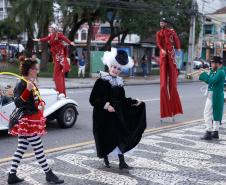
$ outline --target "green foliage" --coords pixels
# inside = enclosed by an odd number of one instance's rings
[[[49,62],[47,65],[47,69],[46,71],[42,71],[41,69],[39,76],[40,77],[53,77],[53,63]],[[13,63],[8,65],[7,70],[9,72],[10,72],[14,73],[19,74],[19,61],[17,60],[16,59]],[[78,70],[77,66],[73,65],[71,65],[71,71],[70,71],[68,76],[69,78],[73,78],[78,77],[77,72],[78,74]]]
[[[17,40],[19,34],[23,31],[20,24],[19,23],[15,23],[11,20],[10,19],[6,19],[1,21],[0,22],[0,39]]]

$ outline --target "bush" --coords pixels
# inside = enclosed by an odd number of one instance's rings
[[[151,71],[151,75],[159,75],[160,73],[159,68],[154,69],[154,67]]]

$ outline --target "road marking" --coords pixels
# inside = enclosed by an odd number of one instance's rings
[[[146,99],[140,101],[146,102],[159,101],[160,101],[160,98],[149,98],[151,99]],[[180,96],[180,98],[183,98],[183,96]],[[138,97],[138,99],[139,99],[139,98]]]
[[[146,129],[144,133],[146,134],[149,133],[154,133],[159,132],[165,130],[176,128],[179,128],[187,125],[192,124],[199,122],[204,121],[203,119],[196,119],[198,120],[194,120],[183,122],[175,123],[171,125],[168,125],[156,128]],[[46,154],[58,152],[69,149],[73,149],[95,144],[94,140],[90,140],[90,141],[83,142],[59,147],[48,149],[45,150],[45,152]],[[12,157],[8,157],[0,159],[0,166],[5,165],[3,164],[12,160]],[[26,158],[32,157],[35,155],[32,153],[28,153],[23,156],[24,160]],[[226,115],[226,114],[224,115],[225,117]]]
[[[91,92],[91,90],[87,89],[83,89],[85,90],[67,90],[67,93],[71,94],[82,93],[87,92]]]
[[[142,100],[140,101],[147,102],[156,101],[160,101],[160,99],[158,98],[154,99],[148,99]]]

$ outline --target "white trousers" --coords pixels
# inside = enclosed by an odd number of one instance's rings
[[[78,78],[82,72],[83,78],[85,75],[85,66],[79,66],[78,73]]]
[[[204,115],[204,119],[206,126],[206,131],[219,131],[219,129],[220,121],[214,121],[213,116],[212,98],[212,92],[210,91],[208,91],[207,95],[207,99],[205,104]]]
[[[118,154],[116,155],[122,154],[121,150],[117,147],[113,150],[113,153]]]

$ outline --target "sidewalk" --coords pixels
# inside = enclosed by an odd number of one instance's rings
[[[84,78],[86,79],[78,78],[66,78],[66,87],[67,89],[86,88],[92,88],[97,78]],[[125,83],[125,85],[146,85],[155,84],[159,84],[160,82],[159,76],[152,76],[145,79],[143,78],[145,77],[137,77],[133,78],[129,77],[125,77],[123,78]],[[55,88],[54,82],[52,78],[44,78],[40,77],[39,80],[39,84],[41,88]],[[184,78],[184,74],[180,74],[178,78],[178,83],[194,82],[199,81],[196,79],[192,80],[186,79]]]
[[[66,150],[59,152],[47,154],[49,164],[59,176],[65,180],[65,185],[102,185],[106,184],[115,185],[226,185],[226,129],[225,120],[220,132],[220,140],[204,141],[199,139],[204,132],[203,125],[197,122],[193,124],[176,128],[163,130],[156,132],[147,132],[142,139],[139,145],[134,149],[126,154],[125,157],[128,163],[134,169],[120,171],[118,168],[118,159],[114,155],[110,156],[111,168],[105,168],[102,161],[96,157],[95,148],[93,144],[86,146]],[[45,177],[41,169],[34,159],[28,158],[23,160],[18,171],[18,176],[25,177],[25,181],[22,185],[46,185]],[[10,162],[4,164],[0,164],[0,185],[5,185],[8,171],[10,166]]]

